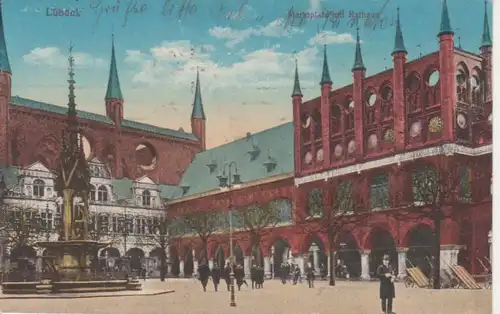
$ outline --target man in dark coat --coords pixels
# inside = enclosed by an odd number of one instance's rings
[[[203,260],[199,266],[198,269],[199,278],[201,282],[203,289],[204,292],[206,292],[206,288],[210,274],[210,269],[206,262]]]
[[[309,288],[313,288],[314,286],[315,275],[314,272],[313,268],[310,262],[307,265],[306,270],[305,270],[309,287]]]
[[[257,278],[256,265],[252,265],[251,269],[250,270],[250,276],[252,284],[252,289],[257,288],[258,288],[257,283]]]
[[[231,267],[229,263],[227,263],[225,269],[224,267],[223,277],[227,285],[227,290],[230,291],[230,279]]]
[[[256,275],[257,281],[256,279],[257,288],[263,288],[264,276],[264,268],[260,266],[259,265],[256,269]]]
[[[238,291],[242,290],[241,289],[241,287],[244,283],[247,287],[248,285],[245,279],[245,275],[244,270],[242,265],[237,265],[235,268],[234,272],[236,281],[238,287]]]
[[[282,263],[280,269],[279,268],[280,276],[282,284],[286,284],[287,277],[288,275],[288,271],[285,263]]]
[[[391,265],[389,264],[390,260],[389,255],[385,254],[383,258],[383,265],[378,266],[376,274],[380,281],[380,297],[382,305],[382,309],[383,313],[393,314],[392,313],[393,298],[395,298],[395,288],[394,284],[395,276],[394,271]]]
[[[215,291],[218,291],[218,287],[220,280],[221,274],[221,270],[218,265],[219,264],[215,263],[212,269],[211,273],[212,279],[214,286]]]

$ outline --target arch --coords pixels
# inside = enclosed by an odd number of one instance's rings
[[[424,273],[428,277],[431,273],[431,261],[433,257],[433,251],[435,240],[432,228],[428,224],[420,223],[415,226],[410,230],[409,230],[404,239],[405,246],[408,248],[407,257],[407,262],[406,260],[407,267],[411,267],[418,266]]]
[[[322,134],[321,112],[320,114],[320,112],[316,107],[313,111],[311,116],[314,123],[314,136],[317,140],[317,138],[321,138]]]
[[[141,195],[142,205],[145,206],[151,206],[151,192],[147,189],[143,191]]]
[[[187,246],[185,246],[184,249],[184,276],[187,277],[191,277],[193,274],[195,270],[194,267],[194,261],[193,252],[191,248]]]
[[[120,258],[121,255],[119,250],[117,248],[113,247],[108,247],[101,250],[100,255],[102,257],[106,257],[106,256],[114,258]]]
[[[305,239],[303,248],[305,253],[308,254],[308,259],[304,262],[306,262],[314,269],[315,273],[319,274],[322,269],[326,269],[327,265],[327,260],[326,249],[327,245],[324,244],[329,242],[320,235],[316,234],[308,234]]]
[[[36,197],[44,197],[45,193],[45,183],[43,180],[39,179],[35,179],[33,182],[33,195]]]
[[[170,246],[169,251],[170,252],[169,261],[171,270],[170,271],[173,276],[178,277],[180,273],[180,265],[179,254],[177,248],[174,246]]]
[[[244,252],[240,245],[236,243],[234,243],[233,246],[233,252],[235,260],[236,265],[244,265]]]
[[[218,246],[216,250],[214,252],[214,266],[216,265],[220,267],[224,267],[225,264],[226,266],[226,258],[224,253],[224,249],[220,246]]]
[[[369,247],[371,248],[370,257],[370,275],[373,277],[376,271],[376,269],[381,262],[384,255],[386,254],[390,255],[391,263],[397,274],[398,268],[398,259],[396,248],[396,242],[392,234],[387,230],[383,228],[378,227],[373,229],[369,235]]]
[[[90,186],[89,197],[91,201],[95,201],[96,199],[96,193],[97,193],[95,185],[91,184]]]
[[[336,264],[337,266],[335,270],[337,275],[340,276],[343,267],[345,266],[350,278],[359,278],[361,275],[361,257],[358,243],[357,243],[356,239],[352,233],[347,231],[342,231],[337,238],[337,242],[335,245],[337,252],[336,257],[337,259]]]
[[[98,187],[97,194],[97,200],[103,202],[109,201],[108,200],[108,191],[106,187],[107,186],[101,185]]]
[[[135,161],[137,165],[143,170],[149,171],[154,169],[158,161],[158,152],[152,144],[145,142],[141,142],[136,145],[135,152]]]
[[[271,245],[270,252],[271,259],[272,263],[273,273],[275,274],[280,273],[281,265],[288,262],[292,255],[292,251],[290,243],[288,240],[282,237],[278,237],[274,239]]]
[[[126,256],[129,258],[130,266],[133,271],[136,271],[142,269],[143,265],[142,265],[144,260],[145,254],[143,250],[138,248],[131,248],[126,252]]]

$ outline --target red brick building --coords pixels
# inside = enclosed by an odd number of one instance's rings
[[[453,173],[453,182],[459,182],[453,189],[454,199],[441,208],[445,216],[441,224],[441,268],[460,263],[473,273],[484,272],[481,264],[489,254],[488,233],[491,229],[492,206],[490,194],[492,153],[492,44],[486,11],[480,54],[472,53],[456,47],[447,7],[444,1],[438,38],[438,50],[408,62],[399,15],[395,31],[395,45],[392,52],[393,68],[366,78],[359,37],[354,54],[353,83],[333,90],[327,59],[326,46],[321,83],[321,96],[304,102],[297,68],[292,96],[293,125],[286,124],[198,154],[188,168],[181,182],[186,195],[170,200],[169,210],[178,215],[201,211],[219,211],[224,214],[230,209],[278,200],[289,203],[290,220],[284,219],[283,225],[263,230],[261,242],[265,270],[268,274],[285,259],[292,257],[303,268],[305,258],[314,262],[316,269],[331,262],[324,254],[329,246],[326,234],[308,232],[342,189],[348,189],[357,198],[356,215],[369,218],[363,225],[344,232],[334,246],[339,258],[347,263],[351,275],[368,279],[380,261],[382,254],[389,253],[400,275],[404,277],[407,259],[420,266],[428,273],[429,264],[423,257],[429,254],[433,239],[433,221],[419,218],[416,214],[401,218],[401,213],[412,212],[417,204],[413,177],[428,168],[438,175]],[[186,237],[175,242],[170,256],[174,265],[178,259],[181,274],[188,263],[191,271],[200,255],[201,243],[196,237]],[[225,192],[218,189],[217,172],[212,169],[222,170],[219,165],[232,161],[236,163],[243,182],[242,188]],[[208,259],[223,262],[229,253],[227,232],[220,232],[209,238]],[[248,233],[237,230],[234,235],[236,258],[249,267],[251,244]]]

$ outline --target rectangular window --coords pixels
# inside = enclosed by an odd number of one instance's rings
[[[389,207],[389,189],[388,176],[385,174],[380,174],[374,176],[371,181],[370,192],[370,200],[372,209],[380,209]]]

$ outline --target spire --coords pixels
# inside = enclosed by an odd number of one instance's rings
[[[490,47],[492,46],[492,42],[490,33],[488,17],[487,10],[487,1],[485,1],[485,6],[484,19],[483,30],[481,47]]]
[[[399,6],[397,9],[396,32],[395,37],[395,43],[394,48],[392,54],[394,54],[398,52],[402,52],[407,53],[404,43],[403,35],[402,33],[400,21]]]
[[[322,76],[321,80],[320,85],[327,84],[332,84],[332,82],[330,76],[328,64],[326,48],[326,45],[324,45],[324,58],[323,63]]]
[[[123,101],[123,97],[120,86],[118,72],[116,63],[114,43],[114,35],[112,35],[112,50],[110,67],[109,76],[105,100],[112,99],[117,99]]]
[[[451,27],[448,10],[447,4],[447,0],[443,0],[443,4],[441,18],[440,32],[439,32],[438,36],[449,34],[453,35],[454,33]]]
[[[365,66],[364,66],[362,57],[360,44],[359,27],[357,29],[357,36],[355,54],[355,58],[354,65],[352,69],[352,71],[359,70],[366,70]]]
[[[302,97],[303,95],[301,91],[298,72],[298,67],[297,60],[295,60],[295,74],[293,91],[291,96],[293,97],[298,96]]]
[[[5,39],[3,22],[2,5],[1,0],[0,1],[0,71],[8,72],[11,73],[11,69],[7,52],[6,42]]]
[[[199,75],[199,71],[197,68],[197,76],[196,83],[195,94],[191,119],[197,119],[206,120],[201,95],[201,91]]]
[[[74,92],[75,88],[74,71],[74,59],[72,54],[73,48],[73,46],[71,42],[70,44],[68,62],[69,60],[69,66],[68,70],[69,78],[68,82],[69,84],[69,92],[68,99],[69,97],[68,108],[68,117],[72,118],[77,116],[76,115],[76,106],[75,99],[76,97]]]

